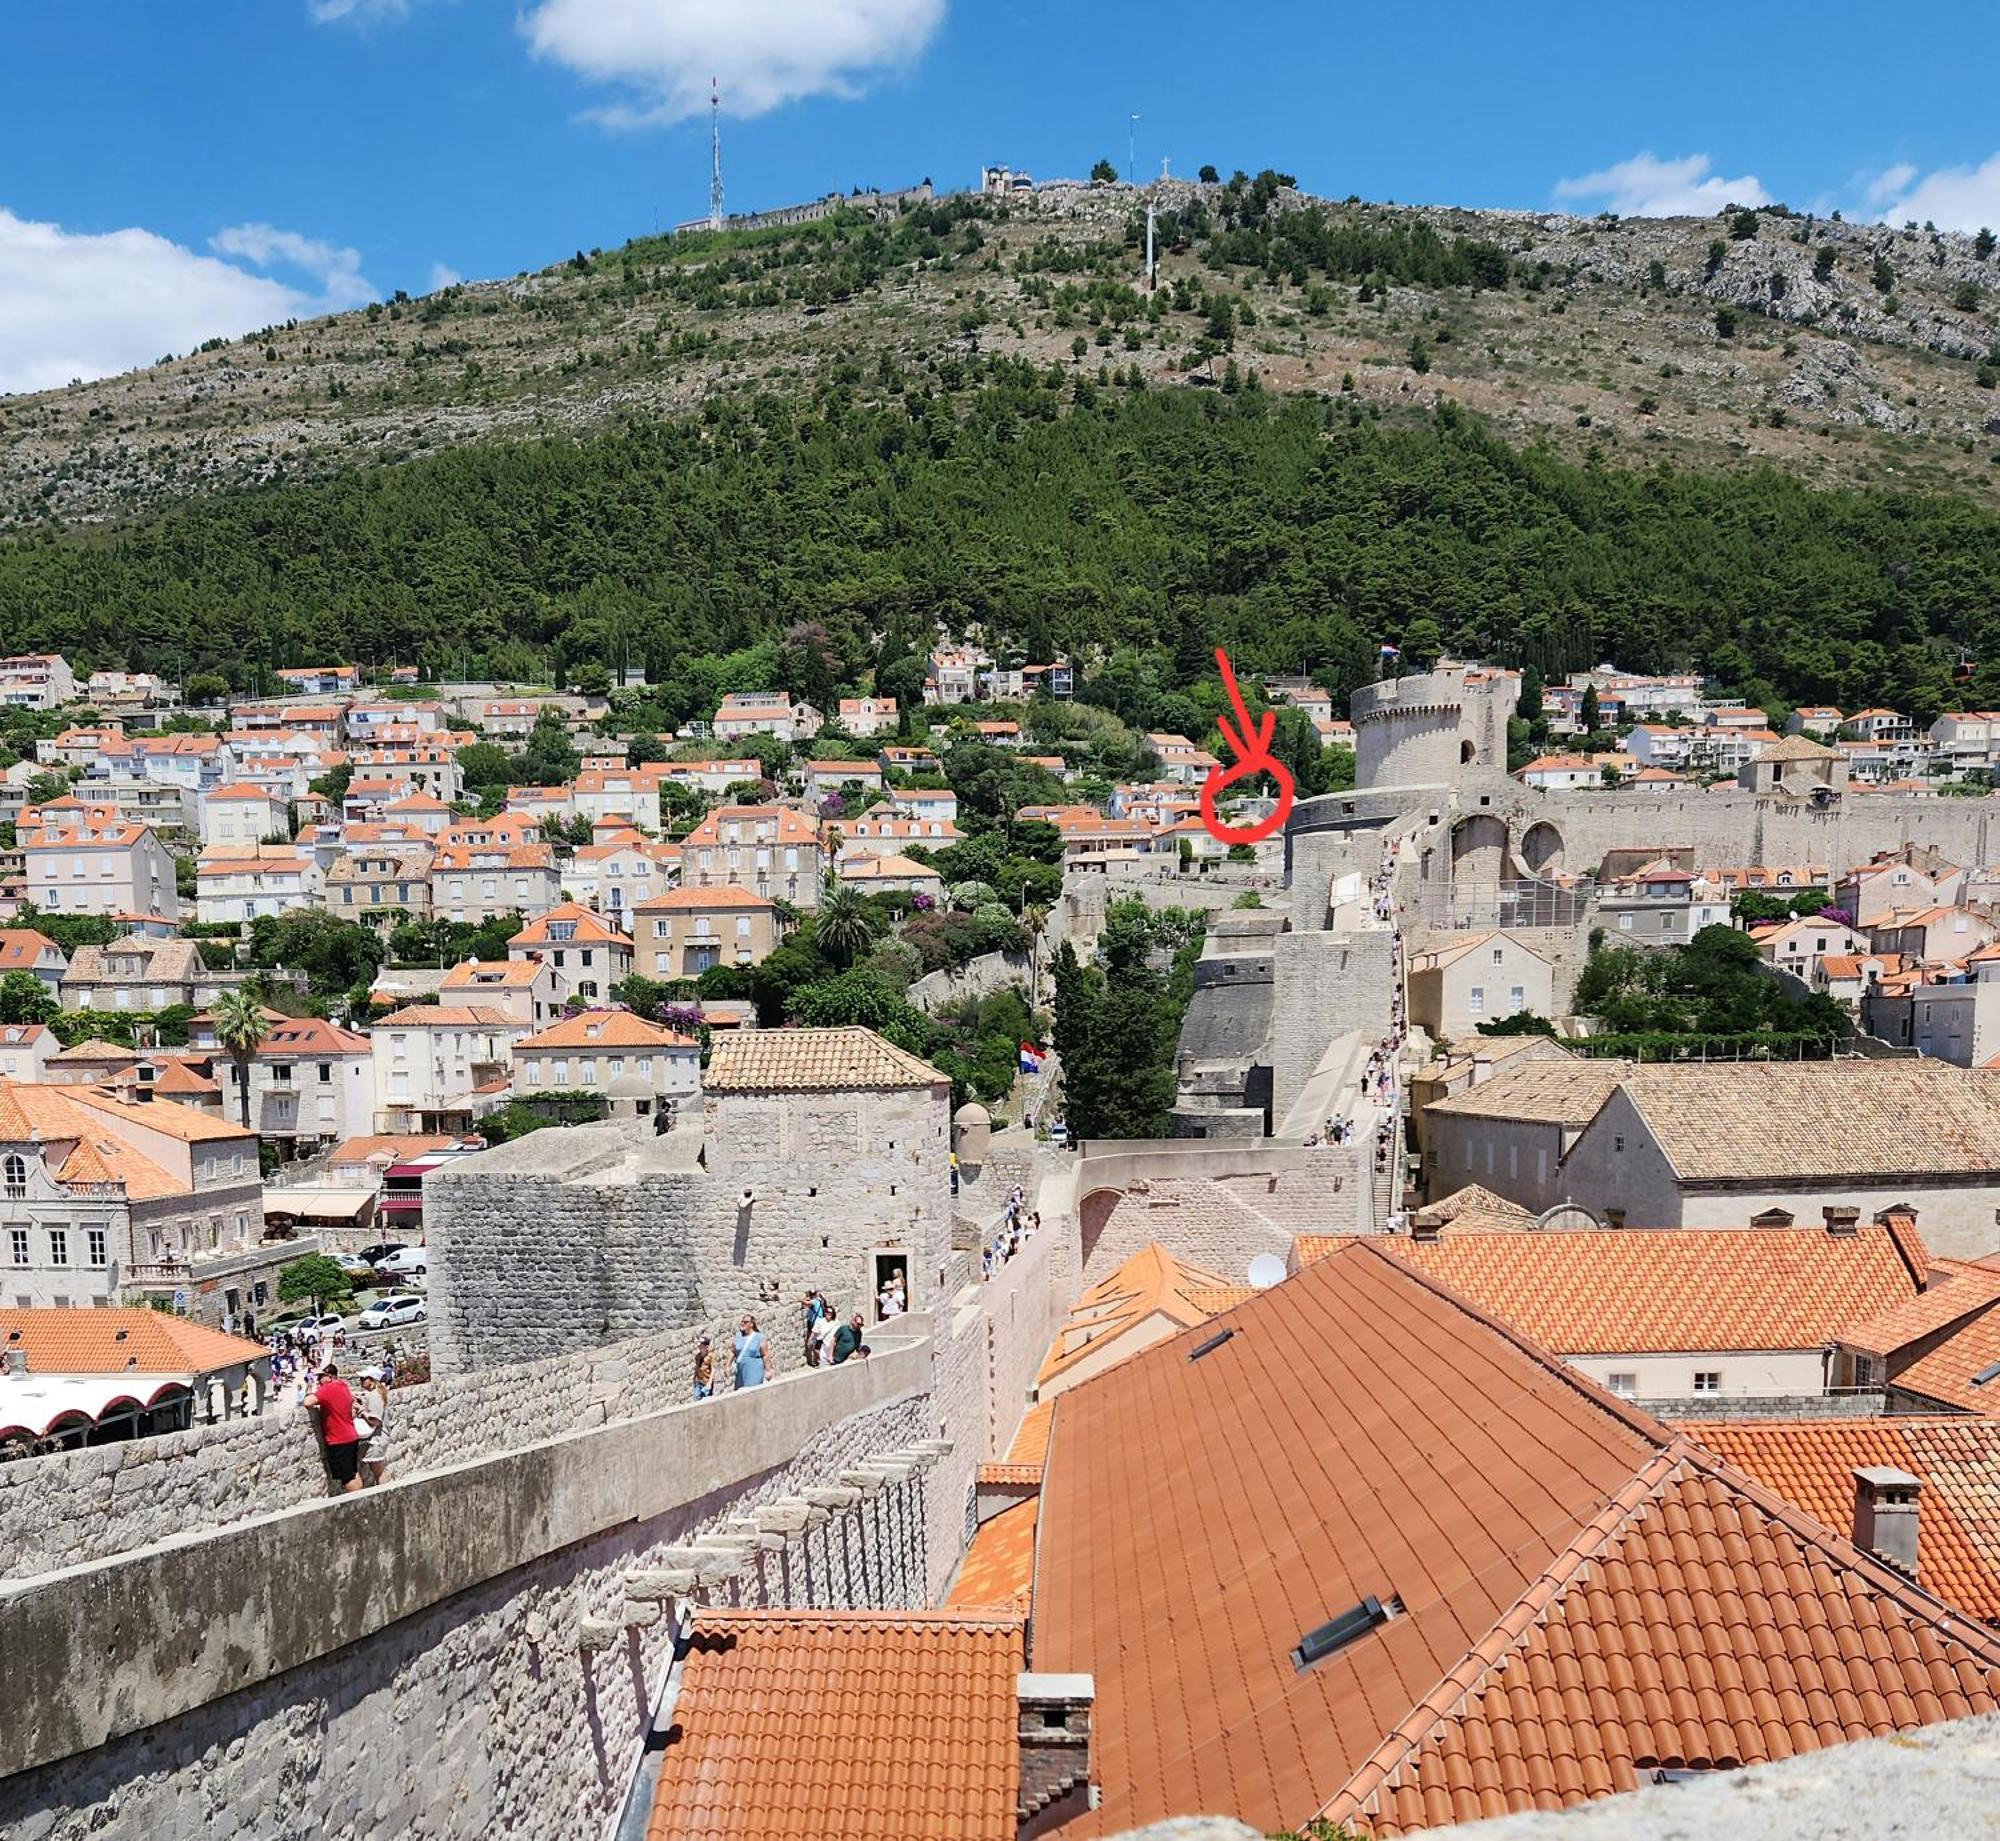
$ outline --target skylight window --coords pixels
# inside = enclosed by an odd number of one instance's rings
[[[1375,1596],[1366,1597],[1349,1610],[1303,1635],[1292,1653],[1293,1664],[1300,1670],[1307,1669],[1376,1629],[1403,1610],[1401,1600],[1393,1595],[1385,1601]]]

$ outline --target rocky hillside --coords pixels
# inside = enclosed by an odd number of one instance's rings
[[[860,209],[803,226],[637,242],[518,276],[261,332],[114,379],[0,402],[0,530],[121,519],[193,491],[315,475],[343,462],[405,458],[483,437],[565,436],[627,419],[691,413],[719,394],[804,393],[837,384],[864,401],[982,351],[1060,367],[1235,388],[1251,375],[1275,392],[1349,393],[1389,416],[1455,398],[1512,437],[1614,462],[1774,463],[1810,479],[2000,495],[2000,268],[1989,239],[1804,218],[1776,210],[1701,219],[1632,221],[1310,201],[1268,176],[1255,184],[1161,185],[1161,290],[1140,293],[1145,195],[1123,187],[1057,187],[1004,201],[952,198],[880,219]]]

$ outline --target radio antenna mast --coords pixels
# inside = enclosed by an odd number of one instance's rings
[[[712,165],[710,199],[709,226],[712,230],[722,230],[725,222],[719,118],[719,87],[717,79],[711,78],[711,123]]]

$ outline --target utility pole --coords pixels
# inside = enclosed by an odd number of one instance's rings
[[[1128,182],[1136,184],[1136,125],[1141,116],[1135,111],[1129,116],[1128,131],[1128,164],[1126,175]]]
[[[716,79],[711,78],[711,139],[712,161],[709,226],[713,230],[721,230],[725,224],[722,169],[719,124],[719,85]]]

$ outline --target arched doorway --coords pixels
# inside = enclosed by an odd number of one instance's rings
[[[1549,821],[1538,821],[1530,826],[1522,838],[1519,853],[1519,863],[1527,875],[1544,878],[1557,874],[1563,866],[1564,844],[1559,830]]]
[[[1464,886],[1478,885],[1497,887],[1504,873],[1508,836],[1505,824],[1498,816],[1481,813],[1462,819],[1452,830],[1452,865],[1454,882]]]

